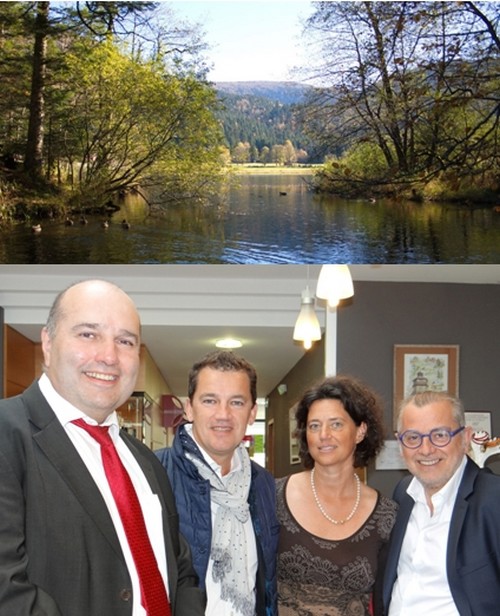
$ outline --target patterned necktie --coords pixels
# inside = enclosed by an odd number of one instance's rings
[[[87,431],[100,445],[104,470],[121,519],[136,568],[140,582],[141,594],[141,603],[149,616],[171,616],[171,610],[165,587],[147,532],[139,501],[131,480],[119,457],[108,431],[109,427],[90,425],[82,419],[78,419],[71,422]]]

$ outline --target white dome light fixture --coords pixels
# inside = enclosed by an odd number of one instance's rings
[[[218,348],[227,349],[234,349],[241,348],[243,345],[242,341],[237,339],[231,338],[223,338],[225,339],[220,339],[215,342],[215,346]]]
[[[340,300],[354,296],[354,291],[352,278],[349,269],[347,265],[330,265],[323,265],[321,269],[317,284],[316,297],[320,299],[324,299],[328,301],[328,305],[333,308],[337,306]]]

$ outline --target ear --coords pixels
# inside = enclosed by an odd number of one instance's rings
[[[357,443],[359,443],[363,441],[366,435],[367,429],[367,424],[363,421],[357,428],[356,444]]]
[[[41,343],[44,361],[44,365],[49,368],[50,362],[51,339],[49,335],[46,327],[43,327],[41,333]]]
[[[188,397],[185,402],[185,406],[184,413],[186,418],[189,422],[193,422],[193,411],[190,399]]]
[[[474,429],[470,426],[466,426],[464,432],[464,442],[466,451],[468,451],[470,447],[470,445],[474,431]]]
[[[252,408],[250,412],[249,418],[247,424],[248,425],[252,425],[255,421],[258,409],[258,406],[256,402]]]

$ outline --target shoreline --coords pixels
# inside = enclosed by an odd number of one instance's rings
[[[299,166],[295,167],[267,165],[245,164],[232,164],[230,168],[232,171],[239,175],[312,175],[323,165],[311,166]]]

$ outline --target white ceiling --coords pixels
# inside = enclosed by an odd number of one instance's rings
[[[143,327],[143,340],[173,392],[180,397],[185,397],[188,371],[192,364],[213,348],[216,339],[227,336],[240,338],[245,344],[239,352],[255,365],[258,373],[258,395],[263,398],[274,388],[303,355],[303,348],[292,340],[293,327],[300,308],[300,295],[307,282],[314,293],[321,265],[56,265],[52,266],[0,265],[0,304],[4,309],[5,322],[33,340],[39,341],[39,333],[55,295],[70,284],[79,280],[96,277],[113,281],[131,295],[140,311]],[[500,265],[351,265],[350,269],[356,289],[356,281],[378,281],[500,284]],[[317,310],[322,326],[324,322],[324,309]]]

